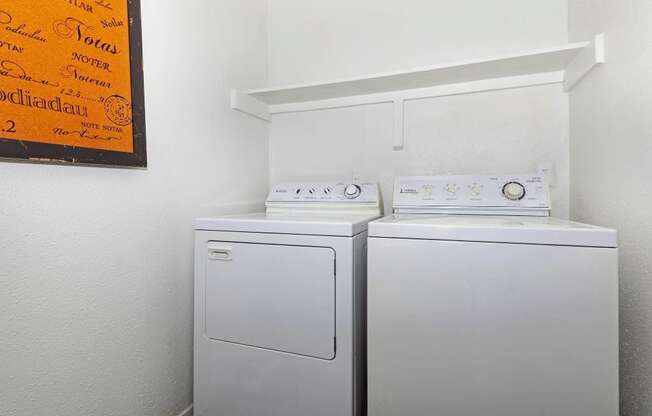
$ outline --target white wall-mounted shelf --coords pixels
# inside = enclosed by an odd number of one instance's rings
[[[597,65],[605,62],[604,35],[597,35],[593,41],[568,44],[559,47],[529,51],[474,60],[361,77],[298,85],[293,85],[244,91],[233,90],[231,97],[232,108],[270,122],[273,114],[334,108],[380,103],[395,103],[395,149],[403,148],[403,117],[404,101],[409,100],[556,83],[563,83],[567,92]]]

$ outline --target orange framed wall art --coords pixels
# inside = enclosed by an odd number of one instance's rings
[[[41,162],[92,164],[139,167],[147,167],[141,27],[139,0],[9,0],[0,2],[0,157]]]

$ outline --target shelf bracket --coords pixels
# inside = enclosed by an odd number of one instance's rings
[[[567,93],[575,86],[595,67],[606,62],[605,47],[605,34],[598,34],[591,43],[582,50],[569,64],[565,72],[564,89]]]
[[[237,90],[233,89],[231,91],[231,108],[250,115],[265,121],[270,122],[271,120],[271,116],[269,106],[265,103],[259,100]]]
[[[402,99],[397,99],[393,101],[394,111],[393,149],[398,151],[399,150],[403,150],[405,145],[405,101]]]

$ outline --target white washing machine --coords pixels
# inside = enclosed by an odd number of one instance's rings
[[[196,220],[194,386],[195,416],[360,416],[365,408],[365,312],[367,223],[380,217],[378,186],[371,183],[292,183],[275,186],[269,195],[266,213]]]
[[[490,177],[461,177],[398,178],[394,193],[395,215],[369,224],[368,319],[369,416],[618,416],[618,268],[617,233],[613,230],[549,218],[549,194],[541,176]]]

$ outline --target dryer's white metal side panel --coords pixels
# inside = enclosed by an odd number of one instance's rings
[[[277,416],[314,416],[353,415],[353,258],[353,238],[226,232],[196,231],[195,281],[194,390],[195,412],[196,416],[250,416],[254,415]],[[250,347],[208,339],[206,332],[205,309],[206,267],[208,252],[205,248],[210,241],[225,241],[263,244],[296,245],[333,248],[336,256],[336,324],[337,350],[334,360],[327,360]]]
[[[366,328],[367,316],[367,232],[354,236],[353,243],[354,273],[354,330],[353,334],[354,364],[354,415],[359,416],[366,416],[367,406],[367,359],[366,355],[367,341],[367,326]]]
[[[616,249],[369,238],[368,311],[369,414],[375,416],[418,416],[429,415],[474,416],[572,415],[577,416],[618,416],[618,277]]]
[[[204,300],[205,274],[205,267],[207,254],[203,248],[208,240],[205,232],[195,232],[194,257],[194,279],[193,304],[194,308],[193,331],[193,413],[198,416],[206,414],[209,404],[206,398],[207,392],[203,385],[205,374],[203,370],[206,366],[201,360],[203,349],[203,329],[205,326],[204,318],[205,304]]]

